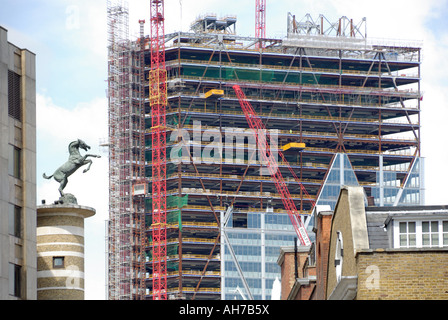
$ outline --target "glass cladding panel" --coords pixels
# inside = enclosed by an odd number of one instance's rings
[[[420,164],[421,158],[416,158],[416,159],[410,173],[405,186],[404,185],[403,193],[400,199],[399,204],[420,204],[421,200],[420,194],[421,190],[421,181],[423,177],[420,174]]]
[[[294,243],[295,235],[288,215],[279,213],[263,214],[255,212],[256,213],[248,213],[247,218],[248,229],[236,228],[226,228],[229,239],[245,278],[250,288],[254,299],[270,299],[272,286],[268,286],[277,278],[281,278],[281,272],[280,268],[277,264],[277,260],[279,255],[279,248],[285,246],[290,246]],[[224,298],[243,300],[242,296],[235,292],[237,286],[247,295],[228,247],[226,246],[224,257],[225,269],[224,273],[225,281]],[[261,218],[265,219],[265,229],[270,231],[264,233],[264,247],[262,247]],[[262,266],[262,258],[264,255],[264,269]]]
[[[260,215],[259,213],[248,213],[248,228],[260,228],[261,224]]]

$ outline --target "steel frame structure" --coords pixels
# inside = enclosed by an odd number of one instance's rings
[[[238,102],[238,97],[229,90],[235,83],[249,92],[247,99],[254,105],[261,119],[272,124],[276,122],[292,129],[293,133],[282,132],[281,141],[290,141],[288,136],[308,145],[294,162],[288,154],[289,161],[297,172],[296,187],[289,182],[288,187],[294,187],[294,200],[299,202],[301,212],[307,212],[312,208],[336,153],[346,153],[353,160],[355,173],[369,195],[377,169],[378,154],[391,166],[395,163],[409,163],[415,156],[419,156],[419,123],[420,97],[419,86],[416,90],[402,89],[406,84],[419,84],[420,48],[403,45],[377,45],[364,41],[360,47],[343,38],[333,47],[321,47],[313,42],[296,44],[290,39],[272,42],[265,54],[249,50],[256,39],[226,35],[227,46],[221,46],[219,37],[211,34],[198,34],[180,33],[166,36],[176,44],[168,50],[170,55],[168,81],[177,80],[169,97],[172,108],[170,114],[180,119],[179,127],[191,129],[184,125],[182,120],[192,116],[205,120],[219,119],[214,128],[207,125],[207,130],[224,131],[223,125],[231,123],[242,125],[243,114],[232,108],[231,101]],[[210,204],[209,213],[217,209],[221,211],[220,202],[210,202],[208,188],[214,188],[217,197],[229,197],[228,202],[255,201],[256,192],[244,199],[241,191],[257,180],[244,169],[250,162],[235,164],[235,172],[240,172],[232,195],[226,193],[226,186],[232,182],[232,177],[226,174],[226,163],[216,164],[210,174],[203,174],[207,163],[193,165],[195,170],[187,175],[184,164],[178,173],[169,176],[169,182],[179,181],[178,195],[188,193],[190,198],[203,196]],[[275,58],[283,62],[281,69],[285,77],[277,76],[278,81],[263,81],[262,77],[248,81],[239,76],[241,71],[278,72],[280,68],[268,64],[246,63],[253,55],[253,61],[264,61]],[[200,94],[211,88],[224,89],[225,95],[216,101],[203,100]],[[289,116],[276,117],[274,109],[293,109]],[[404,183],[411,168],[398,171],[399,179]],[[261,178],[259,199],[270,184],[262,179]],[[402,132],[411,133],[405,138],[398,138],[388,135]],[[287,77],[296,76],[299,84],[289,84]],[[284,160],[278,163],[284,172],[289,169]],[[179,188],[180,186],[193,185],[194,180],[198,189]],[[187,69],[194,70],[196,76],[185,75]],[[392,59],[388,52],[397,52],[398,59]],[[403,71],[409,68],[416,69],[416,75]],[[172,59],[173,55],[181,56],[181,50],[185,54],[184,58]],[[297,180],[307,186],[310,196]],[[336,39],[328,39],[328,43],[335,44]],[[408,150],[407,154],[400,154],[402,149]],[[364,160],[369,164],[365,167],[361,166]],[[244,62],[238,63],[238,54]],[[313,157],[319,161],[310,164]],[[232,79],[223,79],[230,74]],[[190,214],[184,208],[186,217]],[[182,94],[189,89],[190,94]],[[188,60],[187,55],[195,56]],[[413,148],[416,153],[409,154]],[[274,196],[280,200],[280,194]],[[301,201],[296,198],[297,192]]]
[[[107,1],[108,21],[108,58],[109,76],[108,80],[109,116],[109,184],[110,190],[108,238],[108,251],[109,267],[108,271],[109,283],[108,299],[131,299],[131,287],[132,279],[130,267],[130,258],[131,254],[130,239],[131,231],[127,226],[130,222],[130,213],[132,200],[130,192],[130,181],[126,177],[129,172],[129,167],[123,164],[127,155],[128,135],[123,135],[123,129],[129,126],[127,115],[130,103],[129,98],[130,91],[129,80],[129,50],[128,35],[129,31],[128,24],[128,9],[126,4]]]
[[[144,74],[151,81],[141,80],[150,93],[146,109],[151,111],[151,126],[147,122],[146,139],[152,141],[152,146],[146,147],[147,175],[152,169],[152,176],[147,180],[153,191],[152,224],[146,233],[153,238],[152,245],[153,258],[146,265],[149,275],[147,299],[167,299],[166,294],[181,299],[217,299],[222,296],[219,289],[220,261],[220,225],[219,212],[223,212],[231,205],[234,209],[231,228],[245,225],[252,211],[265,212],[268,201],[272,201],[273,212],[285,213],[281,193],[277,193],[274,180],[257,174],[261,164],[253,159],[230,163],[224,160],[218,163],[206,160],[195,162],[195,147],[205,149],[208,144],[204,143],[182,149],[182,162],[167,165],[165,153],[173,148],[174,142],[166,143],[168,131],[177,129],[193,133],[192,119],[203,121],[200,135],[214,131],[223,133],[227,127],[247,128],[248,124],[232,86],[237,85],[244,89],[246,97],[266,128],[279,128],[279,146],[294,141],[306,143],[307,149],[298,153],[285,152],[278,164],[297,209],[302,214],[310,213],[317,200],[336,153],[344,153],[349,157],[360,184],[364,186],[368,196],[372,196],[378,170],[385,174],[393,170],[402,189],[410,178],[411,170],[420,154],[420,50],[419,46],[375,44],[355,33],[356,37],[322,35],[317,43],[312,35],[294,35],[286,39],[266,39],[263,51],[255,46],[260,39],[219,32],[188,33],[182,32],[163,36],[163,10],[159,7],[152,12],[151,50],[145,50],[146,61],[151,60],[151,69]],[[188,203],[177,208],[167,207],[166,197],[189,198]],[[204,94],[211,89],[223,90],[224,94],[217,98],[205,98]],[[178,222],[167,221],[166,216],[178,210]],[[168,253],[168,248],[176,245],[176,254]],[[154,7],[163,5],[162,1],[151,1]],[[417,86],[417,90],[407,89],[408,85]],[[254,149],[245,145],[248,154]],[[176,268],[168,268],[169,263],[176,264]],[[157,55],[162,49],[164,56]]]
[[[122,1],[107,1],[108,38],[108,59],[109,139],[108,143],[109,151],[109,219],[107,228],[108,284],[108,299],[115,300],[133,300],[145,298],[145,280],[146,276],[145,265],[145,194],[146,179],[145,174],[145,158],[144,149],[140,148],[145,138],[145,113],[142,80],[135,84],[131,79],[138,78],[143,79],[144,68],[142,49],[135,46],[129,39],[129,12],[127,3]],[[141,36],[143,36],[143,21],[141,21]]]

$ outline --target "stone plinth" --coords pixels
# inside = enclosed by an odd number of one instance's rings
[[[95,209],[74,204],[57,204],[53,205],[37,206],[37,300],[84,300],[84,219],[95,215]]]

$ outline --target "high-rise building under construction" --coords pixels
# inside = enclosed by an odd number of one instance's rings
[[[421,45],[368,39],[364,30],[366,20],[356,23],[344,17],[330,23],[324,15],[314,19],[308,15],[299,21],[289,13],[287,17],[287,36],[282,39],[259,38],[239,36],[235,31],[236,17],[218,17],[212,14],[200,17],[192,23],[190,32],[178,32],[164,35],[166,72],[166,125],[156,128],[166,133],[166,223],[154,222],[152,183],[153,152],[160,152],[153,144],[154,127],[151,123],[151,37],[142,35],[135,42],[128,39],[128,12],[126,6],[108,3],[109,52],[109,90],[110,218],[108,224],[108,299],[153,299],[155,294],[154,279],[162,277],[166,283],[163,289],[168,299],[271,299],[272,282],[281,275],[277,261],[280,246],[292,244],[296,236],[275,183],[267,168],[233,87],[238,84],[269,133],[271,151],[278,151],[278,167],[284,178],[290,194],[312,239],[312,211],[315,205],[328,205],[334,209],[341,185],[362,185],[365,192],[366,204],[388,206],[423,204],[423,163],[420,151],[420,79]],[[166,233],[164,257],[156,256],[153,231],[162,227]],[[164,274],[156,274],[154,265],[163,257]]]

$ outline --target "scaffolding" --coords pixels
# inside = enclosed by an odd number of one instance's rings
[[[141,88],[136,88],[131,77],[141,76],[142,71],[135,67],[135,61],[138,61],[138,51],[133,50],[129,37],[129,16],[128,3],[121,1],[107,1],[108,42],[108,91],[109,107],[108,111],[109,125],[109,210],[107,255],[108,259],[108,298],[112,300],[122,300],[141,299],[144,295],[144,251],[143,241],[144,213],[144,200],[132,196],[140,185],[145,186],[145,182],[139,178],[144,176],[144,152],[139,148],[144,138],[144,116],[140,108],[144,107],[140,96]]]

